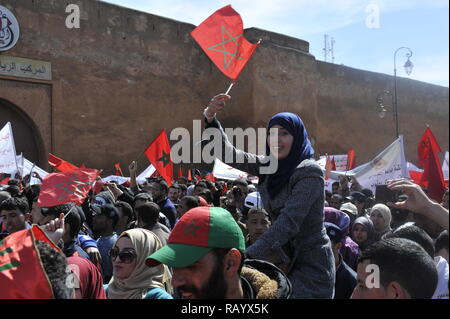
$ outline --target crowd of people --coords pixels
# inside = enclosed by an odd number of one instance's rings
[[[313,158],[314,152],[302,121],[297,114],[279,113],[270,120],[268,127],[278,129],[276,140],[268,133],[268,156],[276,157],[279,163],[277,172],[263,176],[259,170],[268,159],[238,150],[229,142],[217,117],[231,97],[221,94],[213,98],[204,112],[206,128],[215,128],[221,133],[224,152],[245,158],[244,162],[231,165],[260,178],[257,186],[245,179],[211,181],[204,179],[191,180],[180,178],[169,186],[163,178],[149,178],[142,185],[136,181],[137,162],[130,163],[131,184],[105,183],[101,192],[92,190],[81,206],[70,203],[49,207],[38,206],[40,185],[27,185],[26,180],[12,180],[0,190],[1,254],[4,242],[13,243],[16,234],[38,227],[44,232],[47,240],[35,237],[37,256],[46,274],[54,298],[103,299],[171,299],[177,298],[219,299],[378,298],[449,299],[448,234],[448,188],[440,204],[432,201],[421,187],[405,179],[390,181],[387,187],[402,194],[398,202],[392,203],[381,202],[369,189],[363,189],[356,179],[343,177],[332,186],[332,191],[325,191],[323,172]],[[21,292],[22,282],[31,278],[4,274],[7,268],[0,268],[0,282],[9,284],[0,295],[6,298],[23,298],[31,292]],[[41,298],[37,288],[34,298]]]

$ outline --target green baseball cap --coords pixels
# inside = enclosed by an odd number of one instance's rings
[[[162,264],[177,268],[189,266],[200,259],[214,248],[235,248],[241,251],[245,251],[245,240],[242,231],[234,219],[230,212],[222,208],[216,207],[196,207],[185,213],[175,226],[168,239],[168,244],[146,258],[146,266],[153,267]]]

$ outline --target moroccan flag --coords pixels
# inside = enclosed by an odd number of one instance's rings
[[[48,159],[48,163],[52,166],[56,168],[58,170],[62,172],[71,170],[76,169],[78,169],[78,167],[68,162],[61,159],[50,153],[49,154]]]
[[[46,242],[56,249],[59,250],[38,226],[34,226],[30,229],[27,229],[16,232],[8,236],[0,242],[0,299],[53,299],[54,297],[50,282],[43,267],[36,245],[36,240],[40,240]]]
[[[228,77],[235,82],[246,64],[250,59],[259,44],[252,44],[245,39],[243,33],[243,23],[239,14],[229,5],[217,11],[200,24],[197,28],[192,31],[191,35],[216,66]]]
[[[346,171],[351,170],[355,168],[355,150],[349,150],[347,153],[347,167]]]
[[[145,151],[144,153],[160,175],[167,182],[169,186],[172,184],[173,178],[173,164],[171,160],[170,150],[170,146],[168,138],[166,133],[164,129],[163,129],[156,138]]]
[[[178,179],[182,177],[183,177],[182,168],[180,165],[178,175]]]
[[[442,199],[443,195],[445,191],[445,184],[442,169],[440,165],[438,157],[436,152],[430,147],[429,149],[428,159],[422,175],[421,184],[428,183],[427,190],[428,188],[428,196],[432,199],[440,203]]]
[[[123,176],[122,169],[121,171],[120,163],[116,163],[115,165],[114,163],[115,171],[115,175],[118,176]]]
[[[99,174],[99,171],[94,169],[79,169],[75,170],[49,174],[43,179],[40,193],[38,201],[38,205],[41,207],[49,207],[72,202],[78,205],[83,203]]]
[[[188,174],[187,179],[190,181],[192,181],[192,176],[191,169],[188,169]]]
[[[427,128],[424,133],[418,145],[418,166],[422,168],[426,168],[430,153],[430,149],[434,151],[435,152],[442,152],[442,151],[439,145],[430,128]]]

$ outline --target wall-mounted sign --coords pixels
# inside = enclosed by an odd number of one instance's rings
[[[11,49],[17,42],[19,38],[19,34],[20,32],[19,28],[19,24],[17,20],[10,10],[0,5],[0,51],[5,51]]]
[[[2,75],[35,79],[42,80],[52,80],[52,72],[51,63],[49,62],[9,56],[4,55],[0,55],[0,76]]]

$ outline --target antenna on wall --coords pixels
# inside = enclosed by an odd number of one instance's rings
[[[324,46],[322,50],[324,55],[324,61],[327,62],[328,60],[329,54],[331,54],[331,63],[334,63],[335,59],[334,52],[334,46],[336,42],[332,36],[330,39],[330,36],[326,34],[324,36]]]
[[[324,56],[324,61],[327,62],[328,54],[329,50],[328,45],[328,36],[326,33],[324,36],[324,46],[323,50]]]

